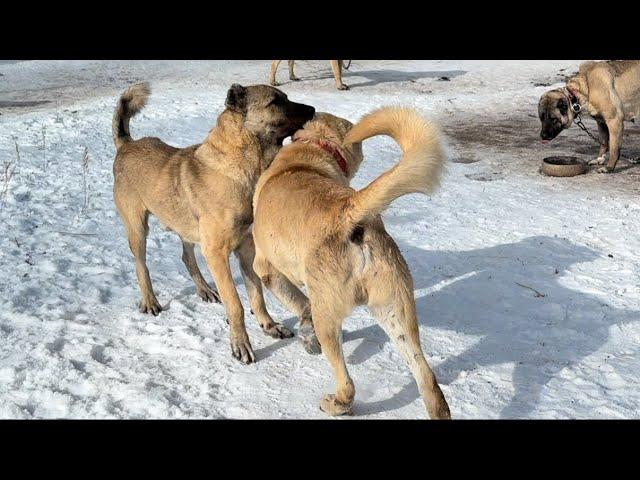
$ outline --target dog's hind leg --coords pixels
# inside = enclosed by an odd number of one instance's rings
[[[122,219],[126,227],[130,249],[135,258],[136,266],[136,273],[142,297],[139,308],[142,313],[150,313],[156,316],[163,310],[154,293],[148,269],[146,265],[146,243],[148,231],[148,211],[138,209],[137,211],[126,208],[122,208],[116,201]]]
[[[335,80],[336,88],[339,90],[347,90],[350,88],[342,82],[342,60],[330,60],[331,66]]]
[[[247,234],[240,245],[234,252],[239,261],[242,275],[249,296],[252,309],[256,315],[259,323],[265,334],[275,338],[289,338],[293,336],[293,333],[283,325],[273,321],[266,308],[260,279],[253,269],[253,265],[255,254],[255,249],[252,234]]]
[[[348,312],[339,311],[336,307],[341,302],[335,302],[332,295],[325,295],[310,287],[313,292],[311,302],[315,328],[324,354],[331,365],[336,379],[336,393],[325,395],[321,401],[320,408],[327,414],[333,416],[351,414],[355,393],[355,387],[346,367],[342,346],[342,323]],[[315,297],[316,293],[320,295]]]
[[[296,315],[299,319],[298,335],[306,351],[311,354],[321,354],[321,348],[314,330],[309,300],[287,277],[280,272],[263,257],[259,253],[256,246],[256,256],[254,260],[253,267],[265,286],[277,297],[280,302]]]
[[[295,76],[294,69],[295,60],[288,60],[289,74],[289,76],[290,80],[294,81],[298,81],[300,80],[299,78]]]
[[[369,309],[395,345],[407,363],[417,383],[427,411],[431,419],[450,419],[450,410],[433,372],[425,359],[420,343],[419,330],[417,321],[415,301],[413,295],[413,285],[408,268],[401,258],[402,264],[387,279],[377,278],[369,292]]]
[[[270,78],[270,84],[273,86],[278,86],[279,84],[276,80],[276,76],[278,67],[281,62],[281,60],[273,60],[271,65]]]
[[[198,266],[194,250],[194,244],[186,241],[182,238],[182,244],[183,248],[182,259],[190,275],[196,286],[198,296],[205,302],[210,302],[221,303],[219,295],[215,287],[211,287],[204,278]]]

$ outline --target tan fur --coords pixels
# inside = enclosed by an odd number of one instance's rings
[[[252,269],[254,251],[250,228],[253,220],[251,200],[259,175],[269,164],[279,149],[283,139],[291,134],[313,115],[314,108],[290,102],[282,92],[270,86],[232,86],[227,95],[226,108],[203,143],[185,148],[175,148],[156,138],[131,139],[128,127],[129,120],[145,103],[150,90],[143,84],[128,89],[119,100],[114,117],[113,132],[117,152],[114,164],[114,201],[127,230],[130,247],[136,261],[136,271],[142,295],[141,311],[158,315],[162,309],[154,293],[146,263],[146,238],[148,231],[148,215],[153,214],[167,227],[179,235],[183,242],[183,260],[196,285],[198,294],[207,301],[218,300],[218,292],[207,284],[198,268],[194,253],[194,244],[198,243],[214,278],[231,327],[232,355],[249,364],[255,359],[244,324],[244,312],[231,275],[229,257],[232,252],[239,258],[242,274],[250,297],[252,309],[265,333],[280,339],[293,334],[272,320],[265,307],[260,282]]]
[[[337,381],[337,393],[323,398],[321,408],[331,416],[350,412],[355,394],[355,388],[346,368],[341,346],[341,324],[356,305],[366,305],[396,345],[408,364],[417,382],[430,418],[450,418],[449,408],[421,349],[411,273],[396,244],[386,231],[378,213],[398,196],[414,191],[427,192],[436,187],[445,157],[435,129],[412,110],[404,108],[383,108],[367,116],[351,129],[349,121],[327,114],[318,114],[293,136],[295,142],[281,149],[269,169],[259,180],[254,197],[254,237],[256,248],[254,269],[267,287],[299,316],[310,337],[314,328],[323,351],[333,368]],[[383,174],[362,190],[356,191],[348,185],[362,161],[361,140],[377,134],[388,134],[399,142],[403,150],[403,156],[398,165]],[[348,176],[343,173],[333,155],[318,145],[319,141],[330,142],[342,152],[348,167]],[[302,285],[308,288],[309,300],[297,289]]]
[[[349,86],[342,82],[342,76],[343,60],[330,60],[330,63],[334,77],[337,90],[348,90]],[[278,86],[279,84],[276,79],[277,70],[282,60],[273,60],[271,65],[270,78],[270,84],[273,86]],[[289,74],[290,81],[299,81],[300,79],[294,74],[294,66],[295,60],[288,60]]]
[[[126,141],[130,139],[129,123],[129,119],[138,113],[146,104],[151,91],[148,82],[144,82],[130,87],[121,95],[114,113],[112,129],[114,142],[117,149]]]
[[[567,86],[575,94],[583,112],[596,119],[601,143],[598,158],[590,163],[605,164],[605,154],[609,151],[609,160],[606,165],[598,170],[601,173],[613,171],[619,158],[623,135],[624,121],[632,121],[640,117],[640,61],[621,61],[585,62],[581,65],[578,74],[568,79]],[[539,104],[539,114],[542,124],[541,138],[552,139],[564,129],[570,127],[576,117],[568,103],[567,92],[563,89],[557,89],[545,93],[541,98]]]
[[[354,195],[349,213],[354,224],[381,213],[392,201],[403,195],[411,193],[431,193],[438,187],[444,161],[444,151],[440,144],[436,126],[423,120],[417,112],[407,108],[387,107],[365,116],[348,134],[345,139],[346,143],[360,142],[375,135],[388,135],[395,139],[405,153],[399,163],[368,186]]]

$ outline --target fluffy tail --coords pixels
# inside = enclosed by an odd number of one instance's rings
[[[112,128],[113,139],[117,150],[125,143],[131,140],[129,125],[130,118],[134,116],[146,105],[150,93],[150,88],[149,83],[145,82],[136,84],[128,88],[121,96],[119,100],[113,117]]]
[[[403,154],[398,164],[380,176],[363,189],[354,194],[348,212],[350,222],[353,226],[364,220],[380,213],[399,197],[411,193],[431,193],[438,187],[446,157],[444,148],[440,141],[438,129],[435,125],[424,120],[416,110],[404,107],[383,107],[363,117],[348,133],[344,143],[356,143],[377,135],[387,135],[393,138],[401,147]]]

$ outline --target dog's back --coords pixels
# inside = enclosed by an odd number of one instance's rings
[[[309,271],[329,271],[341,282],[347,279],[362,282],[371,271],[366,268],[373,261],[387,263],[389,268],[401,267],[400,276],[410,278],[397,246],[385,230],[379,215],[395,199],[408,193],[433,191],[438,185],[444,161],[444,155],[435,127],[427,123],[411,109],[391,108],[380,109],[364,118],[348,132],[345,143],[357,143],[374,135],[388,135],[397,140],[405,153],[398,164],[358,192],[307,166],[286,168],[268,179],[260,189],[255,212],[254,234],[265,241],[277,268],[290,276],[297,284],[305,283]],[[286,155],[295,156],[295,144],[282,149],[272,168],[278,169]],[[287,255],[276,254],[287,250]]]
[[[185,182],[181,182],[182,178],[192,173],[198,162],[193,162],[194,154],[199,145],[182,148],[176,148],[155,137],[132,138],[129,126],[130,119],[138,113],[146,104],[151,90],[146,82],[129,87],[121,96],[116,107],[112,124],[113,139],[117,150],[113,166],[114,182],[114,200],[121,214],[133,220],[151,213],[157,216],[164,225],[174,229],[185,238],[196,240],[197,225],[191,220],[191,211],[181,187]]]

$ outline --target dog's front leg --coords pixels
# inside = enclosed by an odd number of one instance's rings
[[[605,122],[597,120],[597,123],[601,144],[598,155],[598,158],[589,162],[590,165],[604,165],[606,161],[605,155],[609,150],[609,130]]]
[[[293,337],[293,333],[283,325],[273,321],[266,308],[260,279],[253,269],[253,265],[255,254],[255,249],[252,235],[250,233],[246,235],[241,244],[234,252],[239,261],[244,282],[248,292],[252,309],[256,316],[261,327],[266,334],[274,338],[288,338]]]
[[[202,245],[202,251],[206,259],[209,268],[213,276],[228,317],[228,322],[230,326],[230,338],[232,353],[234,357],[247,364],[255,362],[255,355],[251,346],[244,322],[244,311],[238,294],[234,284],[229,261],[230,249],[211,243],[205,241]]]
[[[606,124],[609,131],[609,140],[610,144],[609,149],[609,160],[606,166],[598,169],[598,173],[609,173],[614,171],[617,162],[619,158],[622,143],[624,126],[623,123],[623,119],[621,115],[618,115],[611,119],[608,119]]]
[[[198,266],[194,250],[194,244],[186,241],[182,238],[183,250],[182,259],[196,287],[198,296],[207,302],[211,302],[220,303],[220,298],[215,286],[213,287],[208,284],[202,275]]]
[[[295,60],[289,60],[288,62],[289,72],[289,76],[290,80],[294,81],[298,81],[300,80],[299,78],[295,76],[294,69]]]
[[[270,80],[270,84],[273,86],[277,86],[279,85],[276,79],[277,70],[281,60],[273,60],[271,65]]]
[[[332,60],[330,62],[333,73],[335,80],[337,90],[347,90],[350,88],[342,82],[342,60]]]

